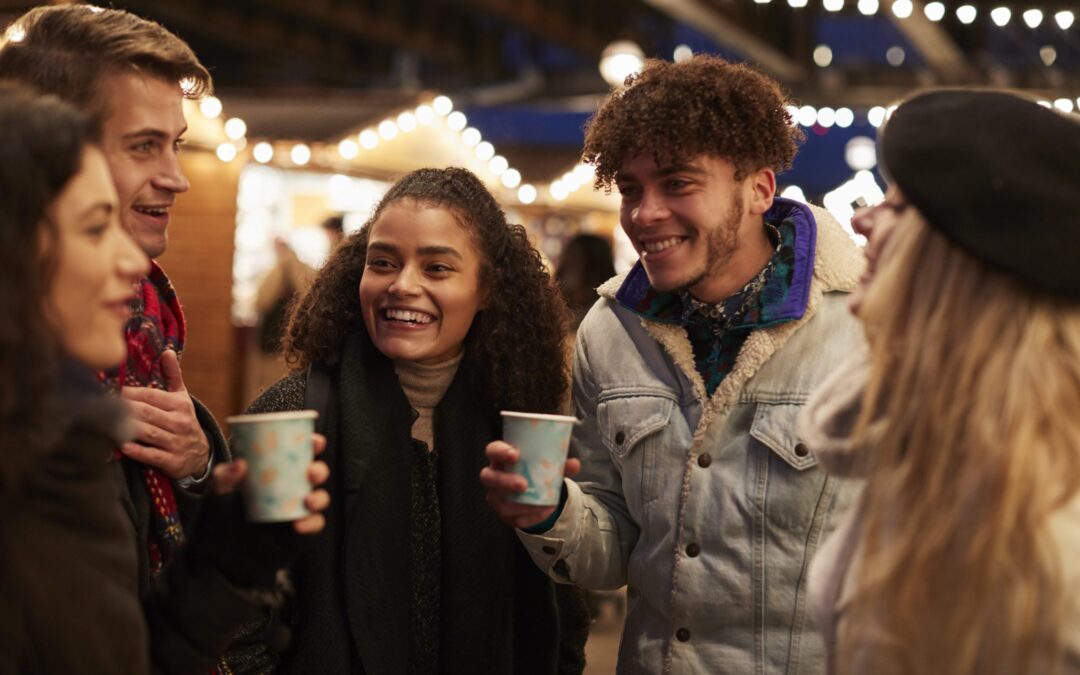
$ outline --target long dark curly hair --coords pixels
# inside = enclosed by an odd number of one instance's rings
[[[45,315],[47,292],[57,265],[56,253],[57,231],[45,212],[81,166],[82,152],[88,141],[85,117],[52,96],[41,96],[21,86],[0,82],[0,191],[4,196],[0,217],[0,399],[0,491],[8,489],[20,463],[49,436],[59,345]]]
[[[307,293],[293,307],[285,338],[285,356],[297,371],[316,363],[332,366],[338,364],[347,335],[359,329],[368,340],[362,318],[358,290],[364,270],[371,227],[387,207],[404,200],[450,210],[468,231],[481,254],[480,287],[489,305],[477,314],[466,338],[463,365],[476,384],[484,388],[498,408],[537,412],[558,412],[568,389],[567,351],[565,345],[567,322],[565,305],[538,253],[529,242],[524,226],[509,223],[495,199],[474,174],[462,168],[428,169],[413,171],[397,181],[380,201],[369,221],[337,248],[316,277]]]
[[[689,159],[700,154],[722,157],[734,163],[737,180],[759,169],[769,167],[778,173],[790,167],[799,144],[805,137],[786,110],[787,98],[776,81],[746,65],[732,63],[718,57],[702,54],[680,63],[649,60],[642,71],[627,78],[625,88],[611,93],[587,124],[583,158],[595,168],[595,187],[609,190],[624,162],[643,152],[652,152],[658,164]]]

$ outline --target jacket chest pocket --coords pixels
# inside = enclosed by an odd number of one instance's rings
[[[597,411],[598,429],[603,443],[613,460],[620,468],[624,494],[632,511],[654,500],[658,495],[658,476],[662,470],[664,439],[668,436],[661,432],[669,426],[675,405],[675,399],[659,395],[632,395],[606,399],[598,404]],[[643,518],[645,514],[639,513],[636,517]]]
[[[750,429],[748,447],[751,479],[746,484],[749,498],[768,521],[784,530],[800,536],[811,528],[815,521],[828,514],[820,513],[826,476],[809,450],[796,436],[796,422],[801,406],[797,404],[768,404],[758,403]]]

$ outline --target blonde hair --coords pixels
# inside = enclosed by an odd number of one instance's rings
[[[1064,610],[1059,552],[1046,527],[1048,518],[1080,491],[1080,305],[1034,291],[977,261],[929,227],[913,207],[902,216],[861,312],[871,347],[871,370],[855,438],[869,449],[860,460],[868,478],[864,495],[854,596],[837,641],[838,673],[967,675],[997,673],[1048,673],[1059,667],[1059,634]]]

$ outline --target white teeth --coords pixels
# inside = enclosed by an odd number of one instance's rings
[[[166,209],[145,207],[134,207],[136,211],[149,215],[154,216],[159,216],[163,215],[167,212]]]
[[[680,238],[676,237],[673,237],[665,240],[653,242],[643,242],[642,246],[647,253],[657,253],[676,245],[680,242]]]
[[[434,317],[425,313],[396,309],[388,309],[384,311],[385,317],[391,320],[403,321],[412,323],[423,324],[427,324],[434,321]]]

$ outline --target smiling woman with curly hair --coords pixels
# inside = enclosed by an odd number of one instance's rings
[[[530,245],[524,226],[507,224],[503,211],[481,182],[467,170],[452,168],[443,170],[421,169],[402,178],[385,195],[367,225],[345,242],[325,265],[306,296],[300,301],[288,328],[285,351],[288,360],[302,370],[313,363],[338,364],[346,337],[362,323],[357,293],[364,272],[372,226],[386,210],[403,201],[439,208],[452,216],[478,249],[479,285],[487,307],[477,314],[463,344],[470,378],[486,387],[498,408],[555,413],[566,394],[568,383],[564,356],[565,307],[537,251]]]
[[[266,391],[248,410],[253,413],[316,408],[328,443],[326,458],[338,480],[331,488],[330,532],[293,571],[297,598],[286,613],[295,637],[280,666],[286,671],[432,673],[465,669],[477,673],[531,673],[580,672],[588,618],[578,593],[556,590],[486,503],[479,479],[486,443],[501,436],[500,409],[557,413],[567,393],[566,309],[523,226],[509,224],[494,198],[471,172],[453,168],[414,170],[391,187],[363,228],[338,247],[292,312],[284,349],[295,372]]]

